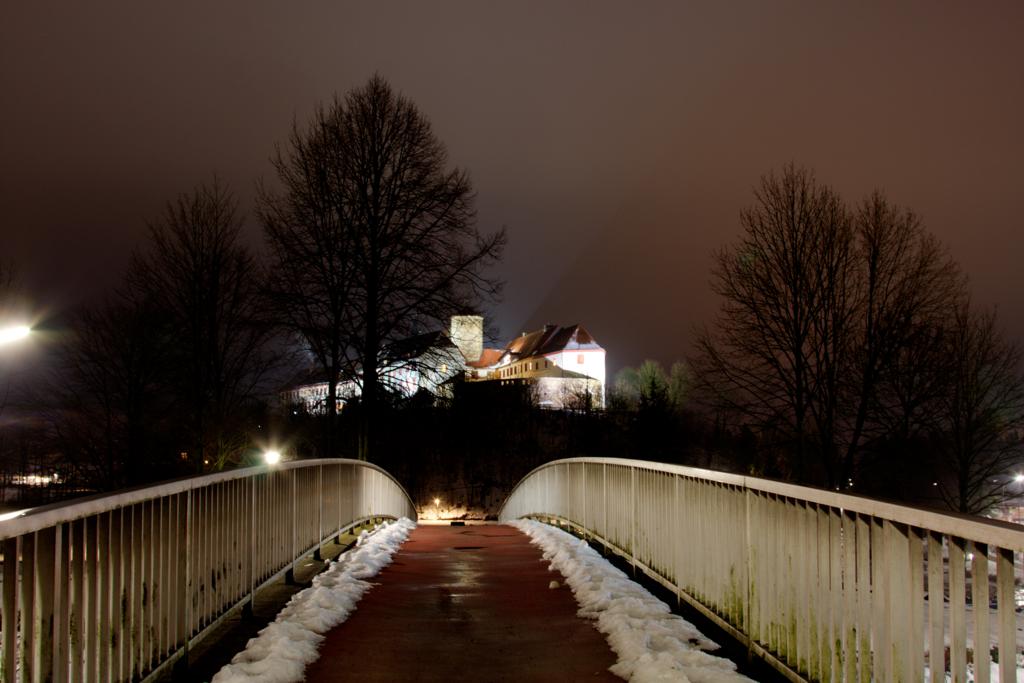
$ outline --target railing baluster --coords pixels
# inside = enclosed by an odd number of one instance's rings
[[[923,556],[924,532],[920,529],[912,526],[909,530],[909,575],[910,579],[909,616],[909,622],[910,644],[908,654],[910,658],[909,679],[913,683],[919,683],[924,680],[924,626],[923,622],[924,600],[924,574]]]
[[[34,593],[35,583],[33,579],[35,572],[35,533],[31,532],[20,537],[21,572],[20,615],[21,650],[20,657],[22,681],[34,681],[35,642],[34,635]]]
[[[143,641],[145,634],[144,613],[145,589],[145,565],[144,561],[147,539],[143,533],[145,522],[144,501],[132,506],[132,543],[131,547],[133,568],[132,573],[132,611],[131,648],[133,677],[141,677],[144,672],[143,651]]]
[[[974,637],[972,642],[975,683],[989,683],[990,679],[989,579],[988,572],[988,549],[986,545],[981,543],[973,543],[973,550],[974,555],[972,565],[972,602],[974,621]]]
[[[124,578],[123,529],[123,508],[116,508],[110,512],[111,522],[109,535],[110,551],[110,606],[111,611],[110,628],[110,681],[121,681],[125,677],[123,668],[124,638],[123,621],[124,601],[123,593],[125,584]]]
[[[830,630],[831,626],[831,606],[829,594],[829,532],[829,513],[827,507],[819,505],[816,512],[817,522],[816,548],[817,552],[817,576],[816,583],[817,591],[815,605],[819,658],[819,680],[829,681],[831,676],[833,647]]]
[[[0,679],[7,681],[14,681],[17,661],[17,630],[14,626],[18,618],[17,597],[19,561],[18,557],[19,545],[19,539],[15,537],[4,539],[3,544],[4,563],[3,568],[3,583],[2,612],[0,616],[3,628],[2,635],[2,668],[0,668]]]
[[[911,637],[909,615],[913,606],[911,602],[909,531],[905,525],[896,525],[890,524],[887,529],[888,545],[888,572],[890,591],[889,621],[893,680],[909,683],[911,667],[910,642]]]
[[[97,515],[97,566],[98,630],[97,656],[98,660],[98,681],[110,681],[110,663],[111,659],[110,638],[111,603],[110,582],[111,569],[110,564],[110,540],[111,512],[107,512]]]
[[[1013,549],[998,548],[996,553],[997,569],[997,603],[999,626],[999,666],[1001,683],[1016,681],[1016,609],[1014,573],[1014,553]]]
[[[950,644],[950,670],[953,683],[966,683],[966,636],[965,543],[963,538],[951,537],[948,544],[949,556],[949,574]]]
[[[84,565],[85,541],[85,520],[80,519],[69,523],[71,563],[70,584],[70,657],[69,680],[74,681],[83,681],[84,654],[83,645],[85,622],[84,608],[85,604]]]
[[[69,659],[70,607],[71,597],[69,591],[70,562],[69,523],[61,523],[56,526],[59,539],[59,554],[54,585],[54,599],[57,610],[54,620],[53,669],[53,681],[69,681]],[[0,680],[12,680],[14,674],[9,678],[0,672]]]
[[[52,680],[53,668],[53,634],[52,625],[54,618],[54,586],[57,536],[55,527],[50,526],[35,533],[35,544],[36,564],[35,571],[32,577],[34,598],[34,617],[32,626],[33,636],[34,664],[32,668],[34,681],[44,682]]]
[[[155,609],[159,587],[156,580],[157,572],[156,562],[158,558],[157,550],[159,543],[156,521],[158,510],[158,500],[151,500],[145,505],[146,513],[144,520],[144,534],[146,538],[145,567],[144,580],[146,584],[144,591],[145,628],[143,662],[145,671],[152,670],[155,653],[154,641],[157,609]]]
[[[943,536],[935,532],[928,532],[928,592],[929,614],[929,666],[931,683],[942,683],[945,679],[944,610],[945,593],[944,589]]]

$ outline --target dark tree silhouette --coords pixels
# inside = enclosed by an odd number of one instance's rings
[[[919,411],[936,398],[936,381],[942,373],[943,359],[934,353],[950,312],[963,295],[965,284],[958,267],[935,237],[927,233],[915,213],[891,205],[878,191],[863,201],[855,217],[858,262],[853,365],[849,374],[851,402],[846,428],[849,432],[841,462],[840,482],[851,478],[858,447],[884,441],[906,442],[925,416]]]
[[[445,324],[450,315],[471,309],[499,294],[500,283],[485,274],[486,267],[499,259],[506,239],[504,229],[484,237],[476,228],[471,184],[466,171],[448,168],[447,153],[425,117],[409,99],[395,93],[386,81],[375,75],[367,84],[319,109],[308,129],[294,128],[287,151],[279,151],[273,162],[284,189],[278,194],[265,189],[261,194],[261,211],[274,268],[272,294],[281,322],[303,338],[326,375],[332,391],[338,379],[350,379],[361,385],[361,408],[364,418],[359,454],[365,458],[370,451],[375,411],[382,392],[380,369],[389,365],[391,352],[402,338]]]
[[[33,402],[45,407],[45,414],[56,445],[72,469],[72,476],[77,484],[102,490],[110,490],[169,475],[173,457],[161,437],[171,403],[166,387],[166,335],[161,313],[146,301],[133,298],[123,288],[98,306],[83,310],[75,316],[57,354],[58,361],[40,396],[33,397]]]
[[[724,301],[715,327],[700,334],[697,361],[703,396],[710,396],[716,407],[734,410],[792,456],[790,477],[840,488],[853,480],[855,464],[866,443],[885,439],[894,422],[890,411],[902,400],[908,408],[918,396],[897,397],[891,381],[899,360],[921,356],[916,344],[927,343],[927,332],[956,301],[963,286],[954,264],[912,213],[894,207],[879,193],[872,194],[857,211],[850,211],[834,191],[818,183],[809,171],[788,165],[780,174],[765,176],[755,194],[756,205],[740,214],[744,233],[736,245],[717,254],[712,286]]]
[[[259,293],[258,268],[251,253],[240,241],[240,224],[236,202],[228,189],[215,180],[168,204],[162,218],[150,225],[151,245],[135,257],[127,279],[135,294],[159,311],[167,335],[166,354],[168,366],[174,370],[169,378],[171,394],[185,429],[188,458],[196,470],[217,469],[239,461],[246,443],[244,425],[239,424],[245,404],[258,396],[274,358],[267,350],[272,331],[263,313]]]
[[[838,392],[849,328],[849,271],[853,268],[852,221],[839,197],[829,188],[818,184],[810,172],[789,166],[779,175],[765,176],[755,193],[756,204],[740,214],[743,235],[738,244],[716,254],[712,288],[724,300],[714,333],[706,329],[698,340],[699,357],[694,361],[705,391],[724,407],[735,410],[764,431],[781,434],[793,458],[793,477],[808,479],[807,462],[813,451],[816,417],[827,432],[839,405]]]
[[[955,309],[952,326],[942,348],[950,360],[950,373],[947,388],[939,402],[942,427],[940,447],[945,471],[952,475],[940,482],[941,495],[950,507],[961,512],[979,514],[1019,494],[1010,469],[1019,466],[1024,452],[1024,379],[1022,375],[1020,348],[1000,336],[994,312],[980,312],[973,309],[968,299]]]

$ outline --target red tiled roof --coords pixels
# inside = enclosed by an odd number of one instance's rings
[[[568,349],[597,349],[601,348],[587,330],[578,324],[560,328],[553,325],[547,325],[543,329],[524,334],[514,339],[507,345],[506,350],[518,359],[527,358],[555,353]]]
[[[485,348],[478,360],[466,363],[467,366],[477,368],[485,368],[494,365],[500,359],[504,352],[502,349],[487,349]]]

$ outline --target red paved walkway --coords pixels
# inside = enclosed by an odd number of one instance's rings
[[[418,526],[396,555],[394,562],[371,581],[377,584],[364,596],[351,618],[329,633],[321,648],[321,658],[307,669],[306,681],[618,681],[607,669],[616,661],[603,636],[587,621],[576,617],[577,603],[559,574],[548,571],[537,548],[530,545],[527,537],[511,526]],[[547,587],[553,578],[563,584],[558,590]]]

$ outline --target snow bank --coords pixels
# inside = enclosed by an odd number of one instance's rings
[[[403,518],[397,522],[376,527],[373,533],[363,531],[357,541],[357,546],[334,561],[328,569],[315,577],[312,586],[295,594],[274,620],[248,642],[246,648],[214,676],[211,683],[291,683],[303,680],[305,667],[318,658],[318,648],[326,632],[346,620],[355,609],[356,604],[371,585],[364,580],[374,576],[384,567],[391,563],[392,556],[416,525],[412,521]]]
[[[1016,677],[1017,683],[1024,683],[1024,671],[1022,657],[1019,652],[1017,656]],[[990,665],[989,681],[1000,681],[1000,673],[998,663],[992,662]],[[972,683],[976,680],[974,671],[974,667],[972,663],[966,664],[966,683]],[[924,666],[924,681],[931,681],[931,676],[930,667]],[[948,683],[952,683],[952,674],[948,671],[944,673],[944,680]]]
[[[697,683],[732,683],[751,680],[735,671],[736,665],[729,660],[706,653],[719,647],[687,621],[671,612],[670,608],[603,558],[586,543],[559,529],[530,520],[519,520],[510,523],[526,534],[542,549],[544,559],[550,561],[551,569],[562,573],[580,605],[579,615],[596,621],[596,626],[606,637],[618,660],[609,670],[625,679],[639,682],[688,680]]]

